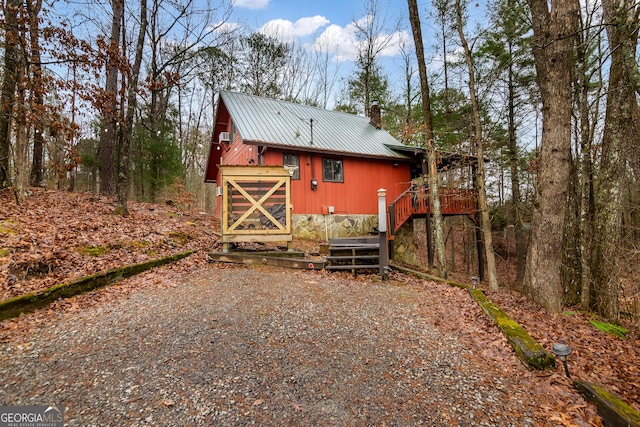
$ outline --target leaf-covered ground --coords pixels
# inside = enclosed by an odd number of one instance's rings
[[[87,193],[81,194],[37,190],[18,207],[9,191],[0,191],[0,300],[35,291],[82,276],[191,249],[199,251],[171,268],[172,274],[189,274],[209,267],[206,254],[210,250],[220,248],[217,236],[218,224],[211,215],[197,212],[185,212],[175,205],[130,203],[131,217],[124,218],[116,214],[113,200]],[[636,408],[640,410],[640,349],[638,331],[627,325],[631,331],[625,340],[602,332],[588,323],[594,316],[568,308],[562,315],[551,316],[531,304],[515,292],[505,291],[488,295],[547,349],[557,342],[564,342],[574,348],[569,360],[569,368],[573,378],[581,378],[602,384]],[[70,300],[62,301],[35,313],[0,323],[0,342],[19,342],[41,326],[52,321],[59,312],[80,312],[87,307],[125,298],[133,291],[163,282],[163,270],[146,274],[139,280],[129,280],[126,285],[115,285],[104,290]],[[593,410],[579,401],[559,365],[555,373],[546,374],[532,373],[535,377],[548,374],[547,386],[558,399],[540,403],[549,414],[556,414],[553,425],[581,425],[575,420],[586,420],[597,426],[599,421],[589,415]],[[477,357],[497,358],[497,349],[506,345],[496,328],[493,332],[495,341],[477,343],[486,350]],[[459,331],[470,339],[487,340],[487,332]],[[317,250],[316,242],[294,241],[296,249]],[[395,274],[394,280],[410,283],[417,279]],[[457,307],[440,307],[447,312],[453,312]],[[489,324],[481,324],[478,329],[491,328]],[[456,331],[455,325],[451,325],[452,332]]]
[[[0,300],[35,291],[79,277],[184,251],[188,249],[204,250],[211,249],[217,240],[215,235],[216,223],[210,214],[195,212],[183,212],[176,204],[164,205],[130,202],[130,216],[126,218],[116,214],[115,200],[87,193],[72,193],[34,189],[35,193],[18,206],[8,190],[0,192],[0,282]]]

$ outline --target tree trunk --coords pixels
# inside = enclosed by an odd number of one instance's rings
[[[436,255],[437,254],[439,275],[445,279],[447,276],[446,254],[444,245],[443,226],[439,193],[438,188],[438,182],[436,152],[433,137],[433,130],[428,79],[424,54],[424,50],[420,20],[418,11],[417,0],[408,0],[409,15],[416,51],[421,87],[423,114],[425,129],[424,128],[426,142],[428,171],[428,180],[432,205],[435,231]]]
[[[117,117],[118,105],[117,101],[120,48],[120,41],[121,25],[124,12],[124,0],[112,0],[112,23],[108,56],[109,60],[107,65],[106,76],[105,92],[107,100],[103,109],[103,129],[100,142],[100,192],[105,195],[113,196],[115,193],[117,150]]]
[[[570,176],[571,122],[572,100],[571,92],[574,36],[578,28],[577,22],[579,6],[578,0],[528,0],[533,22],[533,50],[542,103],[542,137],[536,186],[536,197],[531,226],[531,243],[528,253],[524,285],[531,298],[552,313],[560,313],[563,293],[561,278],[562,243],[564,238],[567,197],[567,188]]]
[[[26,85],[26,57],[19,55],[17,71],[17,79],[18,83],[17,92],[15,114],[15,139],[14,154],[13,158],[14,162],[14,173],[15,179],[13,189],[17,204],[20,204],[26,196],[26,192],[28,183],[28,144],[29,140],[28,135],[27,114]]]
[[[580,276],[581,288],[580,292],[581,298],[580,304],[583,311],[591,308],[591,261],[594,209],[593,165],[592,156],[593,131],[590,118],[589,96],[590,86],[586,68],[587,54],[586,38],[584,34],[586,25],[581,21],[582,31],[578,32],[577,55],[577,93],[580,122],[580,132],[579,141],[580,145],[579,174],[580,240]],[[598,117],[597,110],[592,117]]]
[[[40,35],[39,26],[39,16],[42,4],[42,0],[26,0],[26,6],[29,16],[29,26],[31,49],[31,59],[30,63],[31,73],[31,90],[32,96],[31,105],[32,111],[34,132],[33,139],[33,152],[30,182],[32,186],[41,186],[44,180],[43,175],[43,150],[44,142],[42,133],[43,131],[43,118],[45,114],[44,107],[44,88],[41,63],[40,47],[39,40]]]
[[[0,188],[8,187],[10,181],[9,160],[11,144],[11,122],[14,104],[14,100],[17,78],[17,57],[18,53],[17,44],[19,35],[17,22],[18,12],[21,3],[17,0],[7,0],[4,9],[4,15],[5,19],[4,26],[5,39],[4,46],[4,68],[2,88],[0,99]]]
[[[486,258],[489,287],[491,291],[497,292],[499,288],[497,278],[497,272],[493,247],[488,205],[486,191],[484,152],[483,133],[480,111],[476,94],[475,81],[475,69],[473,61],[472,53],[469,47],[463,30],[462,9],[460,4],[460,0],[456,0],[455,5],[456,9],[457,27],[461,43],[464,50],[468,70],[469,82],[469,91],[472,109],[474,124],[474,134],[476,153],[478,163],[477,172],[477,189],[478,205],[480,212],[480,224],[483,234],[484,249]]]
[[[565,223],[565,231],[563,243],[562,261],[563,305],[569,306],[573,306],[581,302],[581,259],[580,250],[581,242],[580,191],[578,165],[576,161],[572,159],[571,163],[567,205]]]
[[[522,283],[524,279],[527,251],[527,243],[526,232],[524,226],[524,210],[521,191],[519,161],[516,132],[515,101],[516,100],[513,63],[510,62],[508,76],[508,150],[511,179],[511,184],[512,200],[514,215],[514,228],[516,252],[516,283]],[[512,46],[510,44],[509,48],[511,57]]]
[[[602,156],[599,183],[595,198],[595,212],[592,266],[592,275],[595,301],[591,301],[599,313],[613,321],[619,321],[619,303],[618,299],[620,276],[620,250],[623,246],[622,235],[622,225],[624,189],[626,178],[627,163],[633,149],[638,149],[627,142],[629,135],[637,135],[638,126],[634,121],[638,116],[638,104],[632,83],[632,70],[629,69],[626,56],[635,51],[638,34],[638,19],[633,4],[627,1],[617,2],[606,0],[602,4],[606,21],[612,25],[607,26],[610,52],[609,89],[607,99],[607,106],[602,144]]]
[[[428,176],[428,182],[433,210],[434,226],[435,230],[434,237],[435,243],[438,273],[439,276],[446,279],[448,275],[446,257],[446,251],[444,237],[444,223],[441,212],[441,203],[439,193],[437,162],[435,145],[433,139],[427,140],[427,152],[429,173]]]
[[[117,193],[118,199],[118,204],[123,216],[128,216],[128,205],[127,205],[129,186],[131,179],[132,172],[131,167],[131,151],[134,114],[137,107],[137,91],[143,51],[147,26],[147,5],[146,0],[140,0],[140,27],[136,46],[134,63],[131,69],[128,83],[127,94],[127,108],[122,136],[121,150],[119,158],[118,189]]]

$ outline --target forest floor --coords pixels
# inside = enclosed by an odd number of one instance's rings
[[[86,193],[80,194],[36,189],[19,207],[8,190],[0,191],[0,300],[42,289],[83,276],[192,249],[198,252],[174,264],[164,266],[82,296],[60,301],[36,312],[0,322],[0,367],[13,379],[0,388],[0,404],[30,401],[33,397],[52,398],[34,390],[41,385],[20,380],[31,373],[22,371],[41,358],[50,363],[52,356],[44,351],[59,327],[83,328],[70,334],[99,334],[95,320],[118,323],[112,316],[152,315],[152,320],[161,323],[178,315],[188,317],[171,295],[185,292],[180,284],[189,283],[199,289],[196,307],[204,306],[220,292],[226,301],[244,301],[232,307],[246,310],[228,318],[248,323],[243,331],[260,335],[248,338],[244,353],[252,353],[252,345],[266,340],[248,299],[232,285],[212,290],[212,281],[221,284],[242,282],[244,288],[254,286],[261,297],[275,299],[256,316],[295,330],[298,326],[310,333],[309,318],[285,301],[283,289],[296,290],[289,301],[303,303],[321,319],[333,312],[336,328],[343,314],[331,311],[342,307],[357,318],[369,300],[381,302],[385,298],[412,303],[398,306],[399,314],[384,311],[391,323],[385,330],[381,317],[374,319],[379,329],[376,344],[363,341],[372,331],[345,325],[296,344],[278,339],[278,351],[297,351],[303,360],[320,347],[328,349],[327,337],[354,333],[352,344],[358,346],[359,360],[384,356],[375,352],[376,346],[391,351],[406,344],[411,360],[436,358],[442,371],[462,385],[465,391],[438,389],[437,394],[454,394],[440,403],[456,408],[455,394],[468,398],[467,390],[476,390],[485,396],[486,415],[476,408],[475,415],[482,425],[544,425],[601,425],[593,405],[587,404],[571,386],[560,365],[554,372],[529,371],[520,364],[500,332],[463,291],[393,272],[388,286],[381,284],[365,274],[355,278],[346,273],[298,272],[283,274],[278,269],[266,268],[256,269],[208,263],[207,252],[221,248],[217,233],[220,225],[210,214],[184,211],[176,204],[130,203],[130,217],[117,216],[114,200]],[[340,376],[354,370],[335,358],[354,349],[338,348],[330,359],[307,359],[307,365],[281,369],[272,376],[294,388],[284,389],[271,385],[271,410],[264,409],[266,397],[245,395],[245,412],[229,411],[229,405],[239,405],[238,397],[210,403],[225,409],[199,416],[237,425],[251,424],[278,425],[274,417],[290,412],[289,425],[330,424],[331,417],[356,425],[369,425],[373,416],[390,425],[414,425],[423,412],[434,408],[413,403],[418,392],[415,366],[403,366],[404,373],[414,372],[408,379],[398,371],[357,365],[359,385],[370,389],[382,386],[366,377],[381,375],[398,387],[372,395],[373,401],[353,401],[354,408],[361,404],[365,414],[338,408],[324,394],[322,407],[291,400],[294,389],[302,388],[301,378],[318,386],[310,372],[340,365]],[[589,324],[596,316],[568,307],[561,316],[547,314],[510,288],[488,296],[547,349],[561,341],[573,347],[568,365],[573,379],[579,378],[604,385],[636,409],[640,409],[640,333],[630,325],[624,325],[631,330],[625,340],[603,332]],[[172,418],[172,413],[145,414],[148,406],[169,410],[180,406],[180,384],[161,384],[165,397],[155,406],[148,402],[133,411],[145,415],[138,421],[123,418],[121,425],[144,425],[162,420],[164,425],[177,425],[187,419]],[[134,337],[150,320],[145,317],[140,324],[110,330],[123,347],[134,353],[143,345]],[[425,355],[418,352],[454,339],[454,351],[464,355],[464,364],[452,355],[449,363],[442,360],[443,355]],[[458,426],[475,424],[466,414],[441,410],[437,418],[422,420],[426,425],[438,425],[448,419],[458,421]],[[90,363],[100,351],[97,343],[78,343],[72,358]],[[432,342],[419,336],[421,329],[396,330],[399,324],[417,323],[436,328]],[[294,240],[294,248],[311,252],[318,250],[318,242]],[[416,411],[412,422],[388,415],[401,408]],[[202,312],[194,313],[203,323],[214,321],[222,334],[221,315],[214,319]],[[84,399],[89,412],[92,398],[83,395],[82,385],[74,384],[77,394],[66,397]],[[166,330],[176,334],[174,343],[189,332],[173,323]],[[286,325],[282,317],[270,318],[278,310],[292,314]],[[244,359],[245,366],[259,371],[266,367]],[[75,419],[89,421],[101,424],[92,417],[75,413]],[[244,381],[242,376],[229,373],[230,384]],[[97,371],[82,380],[88,385],[99,377]],[[102,318],[108,307],[119,307],[110,318]],[[132,371],[141,369],[148,355],[143,355]],[[313,290],[315,299],[306,302],[302,295]],[[506,413],[521,405],[521,416]],[[128,399],[134,394],[130,386],[122,391]],[[48,388],[69,386],[52,380]],[[252,389],[263,386],[251,375]],[[505,401],[500,415],[501,406],[490,403],[495,399]],[[305,370],[289,377],[289,368]],[[53,396],[66,396],[59,390],[50,390]],[[457,274],[456,280],[469,283],[469,279]],[[68,375],[79,375],[70,364]],[[530,389],[528,397],[521,394],[523,387]],[[225,334],[238,333],[239,329],[227,329]],[[318,414],[330,411],[326,420]],[[485,368],[490,375],[487,379],[481,372]],[[229,305],[216,308],[222,311],[229,310]],[[284,399],[291,401],[286,412]],[[306,395],[307,402],[317,398]]]

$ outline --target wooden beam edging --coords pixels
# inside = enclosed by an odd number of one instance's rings
[[[399,271],[405,274],[412,275],[428,280],[446,284],[468,290],[474,289],[472,286],[431,275],[399,265],[395,263],[390,260],[389,264],[392,269]]]
[[[624,402],[617,396],[600,385],[587,382],[583,380],[578,380],[574,382],[574,387],[588,400],[596,404],[599,414],[603,420],[603,424],[608,427],[611,426],[640,427],[640,412]]]
[[[286,268],[313,270],[320,270],[324,269],[324,260],[313,260],[302,257],[284,257],[279,254],[275,255],[248,253],[209,253],[209,260],[212,262],[218,262],[237,263],[247,265],[267,265]]]
[[[152,268],[180,260],[194,253],[194,249],[185,252],[114,269],[77,279],[70,282],[55,285],[42,291],[17,296],[0,302],[0,320],[16,317],[21,314],[31,312],[43,307],[61,298],[69,298],[110,284],[125,278],[133,276]]]
[[[534,339],[515,321],[510,318],[499,307],[489,300],[481,289],[476,289],[469,285],[455,282],[409,269],[395,264],[390,265],[393,268],[406,274],[412,274],[427,280],[430,280],[458,287],[467,290],[471,296],[478,304],[487,316],[499,327],[518,356],[524,364],[535,369],[542,370],[555,367],[555,359],[553,355],[547,351]]]

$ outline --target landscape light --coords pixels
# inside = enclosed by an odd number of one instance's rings
[[[562,343],[556,343],[552,348],[553,354],[560,358],[564,365],[565,372],[567,377],[570,378],[567,362],[567,358],[572,352],[572,348]]]

